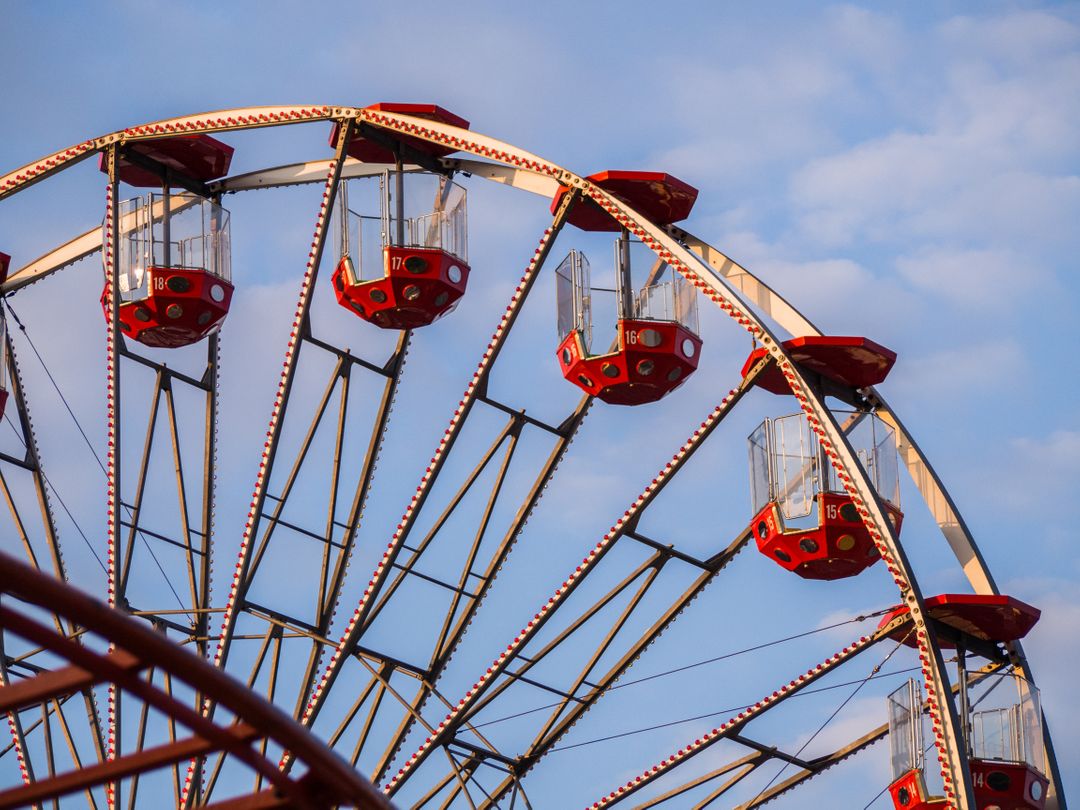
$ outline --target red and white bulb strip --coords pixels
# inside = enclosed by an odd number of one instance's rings
[[[606,193],[587,181],[578,179],[574,182],[599,205],[695,286],[756,339],[762,339],[795,393],[822,447],[829,456],[856,508],[862,517],[874,542],[901,592],[907,594],[911,587],[888,547],[854,481],[844,471],[844,463],[813,410],[811,397],[792,365],[772,340],[765,340],[765,333],[752,316],[709,285],[699,270],[684,263],[610,199]],[[409,121],[368,110],[359,110],[359,116],[377,125],[555,177],[566,176],[563,171],[530,155],[506,148],[496,142],[486,143],[486,139],[463,137]],[[917,634],[919,653],[930,696],[930,711],[948,804],[953,807],[956,795],[949,767],[941,716],[942,707],[938,704],[929,641],[924,632]]]
[[[319,107],[279,108],[267,108],[245,114],[238,112],[234,115],[222,115],[215,117],[193,116],[124,129],[123,134],[142,138],[173,134],[196,133],[266,126],[289,123],[296,123],[329,119],[333,111],[331,107]]]
[[[27,759],[28,753],[25,748],[25,740],[20,732],[15,713],[10,711],[7,715],[9,728],[22,780],[28,786],[31,782],[31,775]],[[17,361],[14,355],[13,347],[11,358],[15,367],[9,371],[13,378],[18,374]],[[28,442],[35,441],[32,431],[26,438]],[[49,521],[53,521],[51,507],[49,507]],[[0,680],[0,690],[8,685]],[[0,352],[4,351],[4,344],[0,341]],[[25,419],[29,420],[29,412],[27,411]],[[42,493],[45,497],[47,502],[47,495],[42,489]],[[36,455],[37,450],[35,445],[34,451]]]
[[[192,134],[323,120],[328,120],[333,114],[334,108],[326,106],[290,107],[254,108],[246,112],[238,111],[214,116],[191,116],[133,127],[99,138],[91,139],[55,153],[18,169],[0,178],[0,197],[13,193],[22,187],[63,168],[68,164],[119,140],[144,139],[177,134]]]
[[[795,694],[850,658],[868,645],[877,640],[875,636],[863,636],[852,644],[780,687],[710,731],[701,735],[663,760],[598,800],[587,806],[588,810],[598,810],[620,800],[658,778],[668,771],[715,742],[735,732],[741,727],[768,709],[776,702]]]
[[[19,731],[14,712],[9,712],[7,716],[10,732],[22,780],[25,785],[31,784],[31,778],[27,760],[27,752],[25,751],[23,738]],[[0,688],[4,688],[1,684]]]
[[[45,175],[62,168],[68,163],[87,154],[95,149],[95,141],[88,140],[46,157],[35,163],[21,168],[0,179],[0,196],[16,191],[22,186],[31,183]]]
[[[486,377],[495,356],[507,334],[511,323],[524,301],[526,293],[539,269],[540,261],[554,235],[554,228],[548,228],[544,233],[510,300],[468,385],[464,392],[446,429],[380,561],[371,575],[368,583],[318,683],[312,692],[301,719],[305,725],[309,724],[324,696],[329,684],[345,661],[346,653],[374,595],[392,568],[392,563],[404,542],[407,531],[415,517],[417,509],[432,484],[449,448],[464,422],[467,411],[474,402],[481,383]],[[287,753],[282,759],[283,764],[289,759]]]
[[[336,174],[336,161],[331,161],[302,282],[272,411],[235,567],[225,608],[217,646],[213,658],[213,665],[221,667],[226,652],[231,628],[234,621],[240,587],[247,567],[255,533],[259,523],[257,515],[258,506],[264,495],[269,473],[269,454],[278,431],[287,387],[294,370],[302,323],[308,308],[320,245],[330,216],[329,203]],[[181,796],[181,805],[185,804],[190,790],[196,764],[196,760],[190,761]],[[203,706],[204,714],[210,711],[210,704],[208,700]]]
[[[113,271],[114,253],[114,186],[111,182],[107,185],[103,240],[104,262],[108,276],[107,293],[108,315],[106,347],[107,419],[107,457],[106,461],[107,489],[107,601],[111,609],[116,609],[117,583],[117,538],[119,508],[119,486],[117,475],[118,392],[117,388],[119,359],[114,324],[119,304]],[[108,684],[108,703],[106,759],[113,762],[117,755],[117,706],[119,698],[117,686],[113,681]],[[109,808],[115,807],[115,782],[107,782],[106,787],[106,798]],[[110,643],[110,653],[116,646]]]
[[[231,115],[192,117],[132,128],[117,136],[84,142],[0,178],[0,195],[5,195],[120,137],[150,138],[168,134],[202,132],[271,125],[329,118],[333,111],[330,107],[308,108],[273,108]],[[494,140],[477,135],[463,137],[399,117],[361,109],[355,114],[377,125],[559,179],[573,177],[560,168]],[[763,340],[791,387],[859,513],[902,594],[912,590],[852,478],[844,472],[844,462],[814,412],[813,401],[794,368],[772,340]],[[736,321],[757,339],[766,335],[753,317],[713,288],[703,279],[700,270],[685,264],[591,183],[576,178],[572,181]],[[956,797],[954,781],[950,776],[942,717],[934,676],[933,653],[925,629],[917,627],[916,636],[924,676],[927,680],[930,710],[947,799],[951,807]],[[255,510],[251,511],[240,554],[215,663],[220,661],[232,615],[239,578],[246,559]],[[402,527],[413,510],[411,506],[367,588],[346,635],[350,635],[377,583],[385,576],[388,559],[396,553]],[[111,605],[115,601],[113,516],[114,504],[114,470],[110,454],[109,479],[110,494],[109,583]],[[299,324],[296,320],[271,421],[271,432],[276,426],[283,398],[284,381],[290,369]],[[478,371],[447,432],[455,430],[479,376]],[[302,288],[302,302],[308,293],[312,271],[311,255]],[[330,662],[327,673],[337,668],[344,646],[340,643]],[[115,353],[110,329],[109,345],[110,375],[114,373]],[[112,388],[110,376],[110,444],[114,437]],[[325,224],[327,198],[325,194],[316,234]],[[312,698],[320,697],[329,676],[325,673]],[[430,466],[412,503],[416,502],[431,474]],[[258,479],[264,479],[267,443]],[[114,712],[113,695],[110,689],[110,718]],[[491,354],[491,347],[481,362],[482,370]],[[442,456],[443,442],[432,463]],[[310,702],[305,717],[312,711]]]
[[[607,551],[623,534],[628,525],[638,517],[667,479],[678,471],[697,445],[726,414],[739,390],[732,390],[684,443],[623,514],[548,600],[541,607],[458,702],[433,732],[383,787],[384,792],[391,793],[427,755],[432,748],[442,743],[461,724],[456,721],[472,707],[496,678],[508,667],[515,657],[539,630],[549,614],[558,608],[585,575],[597,564]]]
[[[887,545],[853,479],[845,470],[843,460],[813,409],[813,401],[792,364],[776,346],[775,341],[764,341],[804,412],[811,428],[817,434],[820,446],[828,456],[902,595],[911,592],[911,586]],[[697,288],[757,339],[764,338],[764,331],[753,319],[711,287],[696,268],[690,267],[675,256],[659,241],[635,222],[594,187],[588,185],[584,191],[618,221]],[[918,628],[916,634],[923,674],[928,685],[930,713],[948,806],[953,807],[956,794],[948,763],[940,706],[936,698],[935,681],[931,664],[932,651],[924,629]]]
[[[553,177],[558,177],[565,173],[560,168],[519,150],[509,151],[503,148],[499,142],[493,141],[489,144],[481,137],[476,136],[467,138],[446,134],[435,129],[371,110],[361,108],[358,112],[359,117],[376,125],[389,128],[430,141],[437,142],[458,150],[467,151],[509,164]]]

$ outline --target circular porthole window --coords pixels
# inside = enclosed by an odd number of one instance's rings
[[[602,363],[601,370],[603,375],[609,378],[615,378],[619,376],[619,367],[612,363]]]
[[[853,549],[855,545],[855,538],[850,534],[845,534],[838,538],[836,543],[838,550],[846,552]]]
[[[677,366],[672,368],[667,375],[667,380],[670,382],[674,382],[678,380],[682,375],[682,366]]]
[[[444,306],[447,302],[449,298],[449,294],[446,292],[442,292],[434,299],[434,303],[436,307],[440,307]]]
[[[1029,791],[1031,798],[1035,801],[1041,800],[1043,793],[1043,789],[1042,784],[1038,781],[1034,781],[1031,785]]]
[[[1011,785],[1011,778],[1008,773],[1001,771],[991,771],[986,776],[985,782],[987,786],[996,791],[1000,792],[1004,792],[1008,791]]]
[[[807,553],[813,554],[819,550],[819,546],[817,542],[811,538],[805,538],[799,542],[800,549]]]
[[[225,288],[219,284],[213,284],[210,288],[210,296],[213,301],[220,303],[225,299]]]
[[[207,324],[211,319],[211,313],[208,311],[201,311],[197,318],[197,323],[202,326]]]
[[[591,388],[594,386],[594,382],[590,378],[583,374],[580,374],[577,379],[580,383],[587,388]]]
[[[371,290],[370,294],[370,298],[377,303],[385,303],[387,300],[387,296],[385,292],[380,289],[376,288]]]
[[[183,314],[183,309],[181,305],[177,304],[170,304],[166,310],[166,315],[171,319],[179,319]]]
[[[655,362],[649,359],[643,359],[637,363],[636,368],[637,373],[642,376],[650,376],[655,369]]]
[[[573,355],[569,347],[562,348],[561,357],[564,365],[570,365],[573,359]]]
[[[682,352],[686,358],[693,358],[696,352],[696,347],[694,342],[690,338],[685,338],[682,343]]]
[[[411,256],[404,260],[405,269],[412,274],[419,274],[425,272],[428,268],[428,261],[418,256]]]
[[[839,512],[842,519],[848,522],[856,522],[859,520],[859,516],[855,506],[850,502],[846,502],[840,507]]]
[[[148,322],[151,318],[149,310],[143,307],[139,307],[135,309],[134,314],[134,318],[142,322]]]
[[[166,281],[166,287],[171,291],[177,293],[185,293],[189,291],[191,287],[191,282],[186,277],[180,276],[171,276]]]
[[[654,348],[659,346],[662,342],[662,336],[658,330],[646,328],[638,331],[637,336],[639,342],[647,347]]]
[[[459,283],[463,276],[461,268],[456,265],[450,265],[447,271],[447,276],[450,281],[455,284]]]
[[[406,300],[411,301],[417,300],[421,294],[420,288],[415,285],[410,285],[405,287],[402,294]]]
[[[778,549],[774,551],[774,555],[781,561],[786,563],[791,562],[791,557],[785,552]]]

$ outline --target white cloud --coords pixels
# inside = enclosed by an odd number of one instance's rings
[[[752,231],[736,231],[726,235],[719,243],[728,253],[779,292],[827,334],[865,334],[881,343],[890,340],[896,328],[917,314],[919,300],[890,277],[877,275],[857,260],[846,256],[837,256],[818,259],[800,258],[788,244],[768,244]]]
[[[1012,439],[1006,447],[1003,460],[993,467],[1002,471],[1000,485],[1000,498],[1004,505],[1018,512],[1027,512],[1033,509],[1054,509],[1057,505],[1068,501],[1080,486],[1080,432],[1069,430],[1056,430],[1039,437],[1024,437]]]
[[[948,348],[920,356],[913,356],[897,366],[891,381],[907,391],[917,392],[935,402],[968,401],[979,392],[994,388],[1002,379],[1017,379],[1026,367],[1027,361],[1023,351],[1017,341],[1007,338],[1002,338]]]
[[[333,22],[319,10],[302,20],[330,37],[297,60],[266,61],[263,35],[282,24],[271,14],[251,16],[256,32],[237,47],[213,47],[229,30],[216,22],[231,12],[195,13],[178,20],[181,34],[199,30],[211,55],[175,83],[163,82],[144,52],[151,41],[135,29],[158,21],[160,2],[125,18],[128,62],[151,64],[121,98],[98,98],[92,82],[125,56],[96,57],[72,40],[71,53],[89,65],[60,90],[66,101],[88,94],[102,103],[65,105],[79,120],[49,118],[47,109],[22,121],[7,151],[26,157],[97,131],[192,109],[288,98],[364,103],[393,98],[438,102],[476,121],[477,129],[561,159],[582,174],[602,168],[661,168],[703,189],[692,228],[759,273],[830,333],[868,334],[902,353],[889,385],[913,394],[935,429],[984,439],[996,408],[1054,355],[1026,351],[1000,325],[1015,311],[1012,284],[1070,283],[1060,269],[1074,265],[1080,180],[1076,175],[1080,125],[1080,28],[1063,14],[981,12],[936,27],[924,17],[841,6],[804,15],[702,14],[700,26],[645,10],[600,31],[601,14],[568,24],[554,7],[523,21],[506,10],[445,18],[441,27],[404,31],[395,11]],[[236,263],[243,289],[224,332],[221,473],[233,472],[219,514],[219,552],[226,561],[234,553],[284,345],[312,217],[275,211],[287,193],[274,194],[262,215],[236,210],[237,259],[246,226],[268,257],[301,257],[278,275],[279,262]],[[970,459],[958,454],[948,461],[979,481],[975,515],[1028,510],[1017,569],[1076,571],[1071,536],[1059,516],[1080,483],[1080,433],[1051,423]],[[640,472],[603,447],[647,435],[662,453],[653,424],[681,420],[693,393],[719,367],[721,343],[713,329],[706,365],[680,395],[650,410],[592,415],[560,473],[562,503],[550,492],[538,513],[570,526],[621,512]],[[1080,595],[1060,584],[1035,589],[1046,615],[1029,644],[1065,762],[1078,762],[1073,676]],[[81,295],[77,316],[44,347],[98,445],[104,431],[99,276],[88,272],[85,287],[64,276],[65,305]],[[499,198],[486,213],[480,194],[472,198],[474,256],[487,258],[456,321],[441,326],[461,341],[464,315],[500,307],[538,233],[501,258],[525,218]],[[425,453],[445,424],[444,408],[411,423],[403,419],[404,396],[449,375],[454,397],[461,391],[459,368],[441,370],[420,351],[435,332],[418,337],[394,426],[413,425]],[[46,461],[66,493],[85,466],[66,416],[53,402],[54,417],[37,422]],[[880,721],[880,703],[856,701],[819,742],[843,742]],[[60,277],[20,295],[19,313],[60,319],[69,313],[46,300],[63,287]],[[507,594],[525,581],[562,576],[564,562],[544,546],[548,567],[507,568],[498,582]],[[20,239],[84,198],[70,194],[38,218],[8,217],[8,241]],[[101,486],[92,468],[83,483],[90,509],[101,509]],[[666,46],[650,50],[621,35],[632,24]],[[970,319],[991,307],[996,334],[974,333]],[[93,176],[90,223],[100,214],[101,180],[86,163],[84,176]],[[24,76],[48,74],[36,60],[19,51]],[[22,99],[41,95],[38,82],[8,88]],[[941,437],[919,433],[926,452],[940,456]],[[53,398],[43,381],[34,380],[34,406]],[[1062,401],[1076,388],[1066,377],[1053,377]],[[608,527],[606,523],[580,532],[587,547]],[[1048,309],[1075,314],[1067,294]],[[981,408],[941,407],[982,397]],[[494,597],[484,610],[505,610],[509,602]],[[1061,540],[1050,556],[1044,553],[1051,531]],[[304,157],[283,149],[266,162]],[[536,522],[525,542],[545,542]],[[790,607],[793,594],[785,589],[774,600]],[[98,539],[104,520],[86,520]],[[400,515],[397,490],[386,509]],[[699,527],[680,514],[686,535]],[[534,327],[549,333],[549,312]],[[532,336],[531,312],[520,321]],[[485,341],[489,316],[478,317]]]
[[[1080,30],[1072,23],[1058,16],[1042,11],[1023,11],[998,16],[976,17],[964,16],[952,18],[940,26],[940,36],[951,48],[979,56],[989,50],[999,57],[1018,65],[1040,61],[1049,52],[1072,48],[1080,42]]]
[[[1065,48],[1080,38],[1080,29],[1064,20],[1040,14],[1001,18],[990,21],[955,20],[945,25],[923,60],[941,73],[925,112],[908,127],[881,133],[840,152],[813,160],[794,176],[791,188],[792,201],[801,211],[799,233],[823,245],[845,245],[862,240],[884,242],[920,237],[999,241],[1004,238],[1059,239],[1061,225],[1080,210],[1080,185],[1073,174],[1080,114],[1073,102],[1080,91],[1080,57]],[[919,64],[906,64],[917,80],[927,68]]]
[[[901,256],[896,261],[897,268],[903,277],[916,286],[963,308],[980,308],[991,307],[999,311],[1015,306],[1018,298],[1031,295],[1039,283],[1045,280],[1046,275],[1041,267],[1031,265],[1030,260],[1006,250],[979,249],[959,250],[928,248],[917,253]]]
[[[1075,674],[1080,665],[1080,587],[1075,580],[1044,579],[1040,580],[1013,580],[1005,582],[1005,591],[1028,601],[1042,611],[1041,618],[1024,642],[1025,652],[1031,663],[1032,671],[1041,690],[1043,706],[1054,742],[1058,764],[1067,783],[1075,785],[1076,777],[1075,763],[1080,762],[1080,703],[1077,699]]]

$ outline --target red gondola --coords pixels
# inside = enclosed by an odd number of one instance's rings
[[[1018,672],[968,676],[966,661],[967,650],[987,644],[994,646],[1023,637],[1038,619],[1039,610],[1009,597],[993,595],[942,595],[925,600],[926,611],[941,627],[938,639],[957,649],[961,744],[967,752],[977,810],[1044,810],[1048,785],[1039,690]],[[937,768],[925,768],[925,719],[921,685],[913,679],[887,697],[892,777],[889,792],[895,810],[929,810],[946,807]],[[884,618],[883,625],[908,609],[902,606]]]
[[[443,175],[395,170],[385,172],[378,180],[378,208],[355,203],[376,191],[374,179],[343,181],[340,194],[341,245],[340,257],[331,279],[338,302],[372,324],[389,329],[410,329],[428,325],[452,311],[466,290],[470,269],[467,259],[466,191]],[[422,210],[406,207],[406,201],[433,201],[431,207]],[[365,216],[361,210],[379,211]]]
[[[136,187],[159,187],[161,192],[121,202],[116,226],[119,236],[118,312],[121,331],[133,339],[151,347],[172,348],[192,345],[220,328],[228,312],[232,296],[229,212],[199,193],[171,194],[171,187],[205,190],[205,183],[227,173],[233,152],[232,148],[206,135],[179,135],[132,142],[117,156],[117,179]],[[113,269],[106,265],[102,305],[108,319],[108,295]],[[99,167],[107,172],[104,152]]]
[[[407,156],[415,157],[431,168],[440,168],[432,160],[454,151],[410,136],[396,137],[363,129],[346,146],[347,153],[361,162],[394,164],[392,168],[375,177],[342,181],[339,193],[340,256],[331,280],[339,303],[369,322],[386,329],[411,329],[427,325],[451,312],[465,292],[470,271],[467,250],[467,214],[465,189],[452,182],[449,173],[406,170]],[[400,113],[467,128],[469,122],[435,105],[382,103],[368,108],[383,112]],[[338,128],[336,124],[331,134],[331,144],[336,142]]]
[[[856,575],[881,558],[859,514],[808,425],[805,414],[801,413],[765,420],[749,438],[752,498],[755,515],[750,526],[761,553],[803,578],[832,580]],[[892,429],[872,413],[855,412],[846,414],[847,435],[877,491],[897,534],[904,516],[900,510],[897,460]]]
[[[615,286],[602,289],[591,285],[590,265],[583,253],[573,250],[556,270],[560,345],[557,354],[563,376],[589,394],[611,404],[634,405],[657,401],[678,387],[696,370],[702,344],[698,334],[697,300],[694,288],[636,240],[590,198],[576,201],[566,220],[584,231],[621,232],[615,246]],[[688,217],[698,191],[672,176],[660,173],[608,171],[590,176],[590,180],[658,224],[668,224]],[[595,351],[592,345],[594,312],[608,302],[615,302],[615,340],[604,350]],[[556,211],[567,189],[561,187],[551,206]]]
[[[120,203],[120,236],[118,293],[120,327],[123,333],[148,346],[172,348],[193,344],[220,328],[228,312],[233,292],[230,279],[229,214],[225,209],[195,195],[151,195]],[[110,268],[106,267],[106,286],[101,297],[106,316]]]

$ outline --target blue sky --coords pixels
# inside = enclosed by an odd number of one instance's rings
[[[1075,325],[1080,299],[1076,259],[1080,252],[1080,5],[1073,3],[814,4],[622,3],[335,5],[274,2],[178,3],[132,0],[69,8],[11,1],[2,4],[6,65],[1,91],[0,164],[6,170],[84,138],[163,117],[236,106],[287,103],[365,104],[386,100],[436,102],[471,120],[473,127],[585,174],[609,168],[667,170],[701,189],[688,229],[730,254],[779,289],[828,334],[865,334],[899,353],[897,368],[882,389],[946,481],[1003,590],[1044,609],[1027,646],[1041,684],[1068,785],[1080,782],[1080,724],[1071,684],[1080,665],[1080,565],[1075,554],[1074,494],[1080,486],[1080,442]],[[602,407],[574,448],[581,456],[550,495],[582,530],[557,548],[537,553],[543,531],[532,524],[506,575],[530,605],[540,603],[701,417],[731,386],[749,345],[702,304],[705,356],[700,374],[666,402],[630,413]],[[237,198],[233,220],[238,300],[225,334],[226,414],[236,421],[226,452],[219,548],[228,559],[254,471],[250,453],[270,408],[264,394],[283,347],[282,333],[311,229],[313,190]],[[413,444],[401,439],[401,490],[388,489],[374,511],[392,526],[416,477],[407,462],[426,460],[521,268],[546,222],[543,202],[472,184],[470,221],[474,276],[466,304],[419,343],[410,364],[442,409],[425,414],[418,390],[403,391],[402,413],[415,416]],[[95,441],[102,436],[95,259],[13,299]],[[86,165],[2,204],[0,246],[19,265],[100,221],[102,178]],[[720,531],[726,543],[748,507],[741,442],[760,418],[794,409],[764,396],[751,400],[720,450],[696,466],[679,497],[699,507],[708,498],[732,510]],[[776,621],[753,632],[781,637],[808,599],[821,618],[875,609],[890,602],[881,571],[825,592],[769,573],[739,570],[745,586],[775,589]],[[71,428],[25,358],[46,463],[84,523],[93,527],[100,490],[63,449]],[[592,799],[696,734],[692,724],[626,752],[591,746],[607,775],[595,784],[556,757],[536,777],[564,777],[567,792],[546,794],[551,802]],[[222,137],[237,146],[235,172],[326,155],[324,129]],[[727,650],[742,633],[710,638],[708,616],[688,616],[639,665],[644,673]],[[926,592],[964,588],[906,487],[911,519],[904,533]],[[523,372],[500,380],[510,396],[535,394],[553,415],[573,400],[547,367],[541,384]],[[658,525],[692,542],[715,518],[676,503],[658,505]],[[580,739],[631,726],[639,707],[613,698],[589,717]],[[542,365],[555,339],[553,306],[543,301],[524,320],[538,338],[524,356]],[[522,623],[512,617],[470,634],[470,673]],[[885,708],[877,698],[857,707],[850,732],[883,721]],[[707,605],[729,621],[746,605],[719,595]],[[96,588],[90,559],[74,546],[67,553],[87,565],[84,582]],[[685,716],[708,698],[687,688]],[[594,243],[566,234],[555,252]],[[607,247],[587,247],[595,272]],[[440,355],[438,342],[461,353],[461,361]],[[557,532],[556,514],[536,521]],[[863,757],[884,763],[880,746]]]

